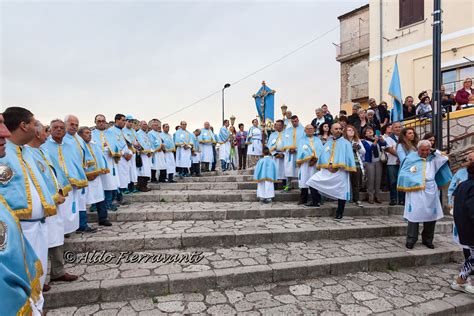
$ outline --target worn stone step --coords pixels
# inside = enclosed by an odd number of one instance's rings
[[[311,217],[334,216],[338,205],[334,202],[328,202],[324,204],[319,208],[306,207],[295,203],[277,202],[270,204],[265,204],[258,202],[222,202],[218,203],[208,202],[194,202],[160,203],[149,202],[145,203],[134,203],[120,207],[118,211],[114,212],[108,211],[108,217],[110,221],[122,221],[126,222],[137,221],[180,220],[215,220],[238,219],[263,218],[286,217]],[[403,206],[375,205],[366,204],[362,207],[355,206],[353,203],[348,203],[344,215],[353,217],[362,216],[403,215]],[[97,212],[88,212],[88,218],[89,222],[97,222]]]
[[[220,182],[218,183],[225,182],[246,182],[253,181],[253,175],[213,175],[211,176],[203,175],[200,177],[185,177],[181,178],[179,177],[175,177],[175,180],[179,182],[179,183],[200,182]]]
[[[200,173],[204,176],[219,176],[226,175],[230,176],[241,175],[253,175],[254,171],[253,167],[252,169],[238,170],[233,170],[225,171],[223,172],[219,170],[206,172],[205,172]]]
[[[214,289],[198,293],[188,292],[168,295],[147,297],[140,299],[91,304],[54,309],[48,311],[48,316],[79,315],[85,314],[98,315],[153,315],[167,313],[194,314],[198,313],[218,315],[241,313],[260,315],[286,315],[326,313],[341,313],[345,315],[381,313],[388,315],[439,315],[468,314],[474,310],[474,296],[454,291],[449,288],[449,282],[458,272],[459,264],[453,263],[422,267],[403,268],[397,271],[391,270],[384,272],[375,271],[351,273],[338,276],[321,277],[310,279],[270,283],[261,285],[238,287],[226,290],[222,289]]]
[[[124,195],[124,200],[128,202],[233,202],[258,201],[256,194],[256,190],[200,190],[185,190],[181,191],[171,190],[153,190],[149,192]],[[293,190],[287,193],[275,192],[275,196],[274,201],[278,202],[299,201],[299,190]],[[384,192],[378,197],[383,201],[387,201],[389,198],[389,192]],[[367,193],[360,193],[361,199],[365,199],[367,197]]]
[[[332,218],[324,217],[252,219],[236,220],[197,221],[159,221],[137,222],[117,222],[111,227],[99,227],[99,232],[92,234],[75,234],[66,241],[64,249],[78,252],[83,252],[96,250],[119,251],[135,251],[177,248],[202,247],[209,245],[230,247],[234,246],[267,243],[295,242],[328,239],[333,240],[395,236],[402,236],[406,234],[406,223],[398,216],[391,216],[367,217],[346,217],[341,221],[337,221]],[[447,233],[452,232],[452,219],[447,218],[437,222],[436,229],[438,233]]]
[[[415,267],[448,263],[460,258],[461,254],[459,246],[453,245],[451,235],[441,235],[437,234],[435,238],[435,250],[428,249],[418,243],[413,250],[407,250],[404,245],[405,237],[386,237],[340,240],[318,240],[307,242],[285,242],[228,248],[214,247],[188,249],[188,253],[181,253],[181,250],[151,251],[144,253],[121,254],[105,253],[100,261],[95,263],[85,260],[82,253],[75,257],[66,256],[66,261],[76,259],[75,263],[66,265],[66,271],[79,275],[79,280],[71,283],[52,282],[52,289],[44,294],[46,302],[44,307],[53,308],[136,299],[176,293],[205,291],[211,289],[225,289],[242,286],[251,286],[276,282],[319,277],[325,277],[365,271],[396,270],[406,267]],[[175,257],[161,257],[161,264],[149,259],[164,253]],[[190,259],[200,258],[200,251],[203,257],[200,261],[185,262],[185,258]]]

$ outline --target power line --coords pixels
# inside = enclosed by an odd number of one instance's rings
[[[231,83],[232,87],[233,86],[250,77],[266,69],[288,57],[304,48],[325,36],[340,27],[338,25],[317,36],[308,41],[296,48],[287,53],[275,60],[263,66],[241,78]],[[169,114],[163,117],[162,119],[165,119],[174,115],[201,102],[221,92],[221,88],[204,97],[200,99]]]

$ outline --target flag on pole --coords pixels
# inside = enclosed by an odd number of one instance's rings
[[[395,60],[395,63],[391,81],[388,94],[392,97],[392,101],[393,107],[391,113],[391,118],[392,122],[403,121],[403,102],[399,75],[397,59],[398,55]]]

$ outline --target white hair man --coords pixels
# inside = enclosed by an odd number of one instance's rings
[[[397,190],[407,192],[405,203],[404,217],[408,222],[406,246],[409,250],[413,248],[418,238],[419,223],[423,223],[422,244],[431,249],[434,248],[433,241],[436,221],[443,217],[443,212],[439,196],[439,187],[449,184],[452,177],[448,164],[448,158],[444,156],[437,150],[432,150],[430,141],[426,140],[421,140],[417,146],[417,152],[413,152],[407,155],[400,168],[397,186]]]

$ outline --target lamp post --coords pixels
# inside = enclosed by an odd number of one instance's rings
[[[228,83],[226,83],[223,88],[222,91],[222,123],[224,120],[224,116],[225,118],[224,111],[224,91],[225,89],[230,87],[232,85]]]

